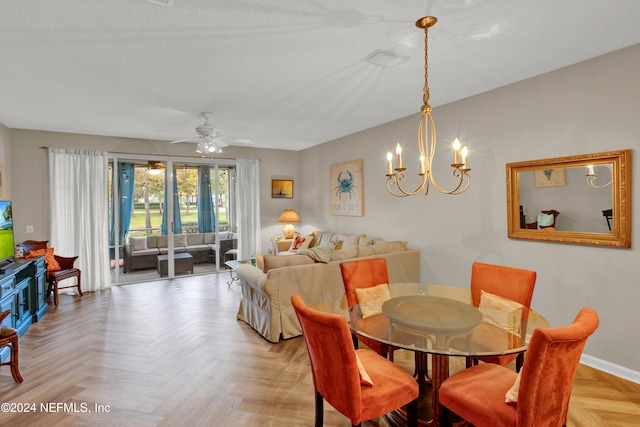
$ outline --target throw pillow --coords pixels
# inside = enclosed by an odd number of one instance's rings
[[[47,271],[50,272],[59,271],[62,269],[61,268],[54,256],[54,248],[48,248],[46,251],[45,260],[46,265],[47,263]]]
[[[186,247],[187,245],[187,235],[185,234],[176,234],[178,235],[174,235],[174,247]]]
[[[379,285],[367,288],[355,288],[356,294],[363,319],[382,313],[382,304],[390,298],[389,284],[385,283]]]
[[[364,236],[361,236],[359,239],[358,245],[369,246],[373,245],[375,242],[376,241],[372,238]]]
[[[356,354],[356,360],[359,373],[360,377],[361,384],[364,385],[373,386],[373,383],[370,377],[366,371],[357,353]]]
[[[303,236],[295,232],[293,241],[289,249],[290,252],[296,252],[303,249],[307,249],[313,240],[312,236]]]
[[[306,255],[312,258],[313,260],[324,263],[328,263],[331,259],[331,256],[335,248],[333,243],[329,242],[318,246],[298,251],[298,255]]]
[[[333,242],[336,251],[342,249],[343,243],[342,239],[337,241],[331,241],[332,244]]]
[[[33,258],[46,255],[47,251],[47,249],[35,249],[37,250],[32,250],[27,253],[24,257],[27,258]]]
[[[505,397],[505,403],[517,403],[518,399],[519,390],[521,375],[522,370],[520,370],[512,387],[506,392]]]
[[[482,315],[485,322],[491,324],[517,336],[520,336],[520,324],[523,306],[516,302],[481,290],[481,297],[479,306],[479,310]]]
[[[135,237],[131,236],[133,237],[129,237],[130,247],[132,251],[148,250],[147,243],[147,237],[145,236],[139,237]]]
[[[554,222],[554,216],[551,214],[538,213],[537,219],[538,227],[540,228],[553,226]]]
[[[260,269],[260,270],[264,270],[264,259],[263,255],[255,253],[254,256],[256,260],[256,267]]]

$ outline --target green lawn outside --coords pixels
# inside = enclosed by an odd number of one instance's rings
[[[130,226],[130,230],[143,229],[146,227],[146,223],[144,210],[134,211]],[[183,227],[188,226],[197,226],[197,211],[192,208],[187,215],[186,210],[181,210],[181,220]],[[162,222],[162,215],[156,211],[151,213],[151,227],[157,229],[152,231],[152,235],[159,235]],[[227,216],[225,211],[221,211],[219,214],[219,221],[221,225],[227,224]],[[142,236],[148,234],[143,231],[130,231],[129,236]]]

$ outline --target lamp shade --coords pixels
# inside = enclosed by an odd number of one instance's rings
[[[295,222],[299,222],[301,221],[299,217],[296,212],[292,209],[285,209],[278,219],[278,222],[283,222],[287,223],[283,229],[284,236],[289,239],[292,238],[295,232],[295,227],[290,223]]]
[[[295,222],[299,222],[301,221],[297,213],[292,209],[285,209],[278,219],[278,222],[284,222],[288,223]]]

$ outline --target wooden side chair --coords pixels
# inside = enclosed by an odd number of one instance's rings
[[[479,307],[481,302],[482,291],[505,298],[518,303],[527,308],[530,308],[532,297],[537,277],[537,273],[534,271],[484,263],[474,262],[472,266],[471,282],[470,287],[472,291],[472,302],[474,306]],[[467,365],[476,364],[480,360],[486,363],[495,363],[504,366],[516,359],[516,370],[520,370],[523,358],[522,353],[518,355],[492,356],[478,357],[467,361]]]
[[[356,289],[368,288],[383,284],[389,284],[386,260],[383,258],[372,258],[374,259],[358,260],[341,263],[340,266],[348,307],[350,308],[359,304]],[[393,362],[393,354],[394,348],[388,345],[381,343],[353,333],[352,337],[355,349],[358,349],[358,340],[377,353],[388,358]]]
[[[48,284],[47,293],[48,298],[53,292],[54,298],[54,303],[56,306],[59,304],[58,289],[77,288],[78,296],[83,296],[81,285],[81,270],[73,266],[78,257],[64,257],[53,254],[52,249],[47,247],[48,241],[38,241],[28,240],[20,244],[26,257],[28,257],[31,251],[45,251],[45,261],[47,264],[47,280]],[[59,286],[59,282],[73,277],[77,278],[76,284],[67,286]]]
[[[23,382],[23,378],[19,370],[18,359],[19,361],[19,344],[18,346],[19,337],[16,329],[10,327],[2,324],[0,331],[0,348],[5,347],[10,347],[10,358],[8,362],[0,363],[0,366],[5,365],[10,365],[12,375],[15,381],[20,383]],[[12,311],[8,310],[0,313],[0,322],[6,318]]]
[[[307,306],[299,295],[292,295],[291,302],[301,325],[309,356],[315,392],[315,427],[323,426],[323,403],[325,399],[335,409],[350,419],[353,426],[360,426],[363,421],[375,418],[407,405],[407,417],[409,426],[417,426],[417,399],[419,395],[418,383],[412,376],[390,361],[368,349],[354,349],[349,328],[345,316],[318,311]]]
[[[54,255],[55,260],[57,261],[61,269],[57,271],[48,271],[47,278],[48,282],[47,297],[49,297],[53,292],[54,298],[54,304],[57,306],[59,302],[58,295],[59,289],[76,288],[79,296],[84,296],[81,287],[81,271],[73,266],[78,257],[65,257]],[[73,278],[73,276],[77,278],[76,284],[67,286],[59,286],[59,282],[66,279]]]
[[[507,368],[493,364],[482,364],[463,370],[444,381],[439,390],[439,398],[443,408],[442,426],[450,425],[451,411],[476,427],[558,427],[566,425],[569,401],[573,383],[583,349],[589,336],[597,329],[599,322],[597,313],[589,308],[582,308],[571,325],[554,328],[539,328],[534,330],[529,343],[526,357],[520,375]]]

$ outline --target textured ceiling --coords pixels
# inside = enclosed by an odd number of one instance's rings
[[[442,0],[438,1],[340,0],[23,0],[2,2],[0,13],[0,122],[9,127],[172,141],[192,136],[196,125],[203,123],[199,112],[213,112],[213,124],[223,136],[249,139],[257,147],[299,150],[418,112],[422,102],[424,33],[414,26],[417,18],[434,14],[439,22],[429,31],[429,78],[432,106],[438,106],[581,61],[640,42],[640,0]],[[411,58],[393,69],[360,61],[378,48]]]

